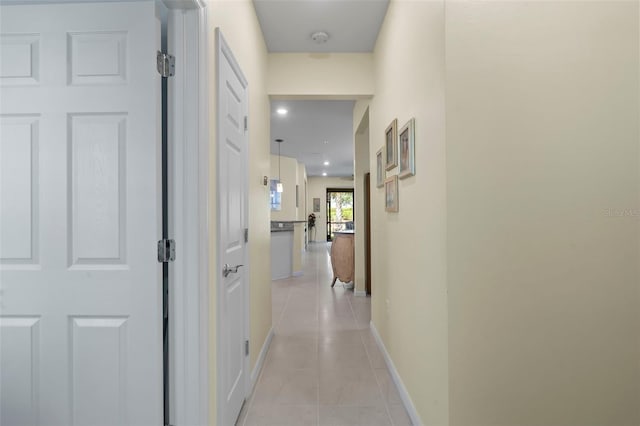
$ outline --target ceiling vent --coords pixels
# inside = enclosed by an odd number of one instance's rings
[[[320,32],[316,32],[311,35],[311,39],[317,44],[323,44],[327,42],[329,38],[329,34],[323,31],[318,31]]]

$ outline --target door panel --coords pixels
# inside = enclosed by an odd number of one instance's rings
[[[2,371],[2,379],[0,383],[0,416],[3,425],[27,425],[37,424],[38,414],[38,384],[40,377],[40,368],[38,360],[40,350],[39,331],[39,317],[16,317],[12,318],[0,317],[0,354],[0,371]]]
[[[238,415],[246,395],[246,386],[248,375],[248,358],[245,352],[245,339],[247,339],[247,300],[248,296],[247,283],[247,247],[244,237],[244,230],[247,225],[247,187],[248,137],[244,124],[248,109],[247,84],[237,67],[226,44],[222,55],[218,49],[219,79],[218,83],[219,97],[218,125],[220,126],[218,135],[219,177],[219,220],[221,256],[221,265],[245,265],[226,277],[221,274],[220,309],[220,329],[222,346],[221,375],[223,381],[221,385],[224,399],[220,408],[222,425],[233,425]],[[219,32],[218,41],[224,43]]]
[[[10,264],[33,265],[37,264],[37,243],[39,238],[37,233],[38,213],[37,209],[38,197],[38,129],[39,119],[38,115],[14,115],[0,117],[0,226],[3,236],[0,240],[0,264]]]
[[[124,114],[76,114],[69,116],[69,147],[68,170],[70,190],[69,208],[70,222],[70,266],[74,268],[91,265],[103,267],[126,266],[126,172],[125,161],[127,120]]]
[[[0,6],[0,189],[0,424],[94,425],[149,425],[162,423],[162,278],[156,250],[161,224],[160,78],[155,69],[155,56],[160,44],[160,28],[154,1],[145,2]]]

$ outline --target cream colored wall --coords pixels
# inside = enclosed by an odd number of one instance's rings
[[[293,158],[281,156],[280,161],[280,179],[283,184],[282,203],[282,211],[271,211],[271,220],[276,221],[280,220],[285,221],[305,220],[303,209],[304,209],[304,182],[306,178],[306,167]],[[297,274],[302,271],[302,252],[304,248],[304,224],[295,224],[294,229],[292,253],[292,266],[293,272]],[[271,155],[271,175],[270,179],[277,179],[279,171],[278,159],[278,155]],[[298,185],[298,207],[296,207],[296,185]]]
[[[305,208],[304,186],[306,178],[306,166],[302,163],[297,162],[297,175],[298,195],[299,199],[298,200],[297,213],[296,220],[306,220]]]
[[[370,104],[370,140],[369,155],[372,178],[372,318],[424,425],[448,425],[448,366],[446,224],[446,205],[444,63],[444,1],[404,1],[392,0],[375,47],[374,64],[376,86],[375,95]],[[399,128],[413,116],[416,123],[416,175],[399,181],[399,213],[387,213],[384,209],[384,189],[375,187],[375,155],[384,143],[385,128],[397,117]],[[398,170],[391,170],[388,175],[396,174]]]
[[[373,63],[373,56],[369,53],[270,53],[268,64],[268,93],[274,97],[283,96],[287,98],[298,97],[323,97],[352,99],[364,96],[372,96],[374,89],[374,82],[371,70]]]
[[[354,283],[356,294],[363,294],[366,286],[365,255],[365,241],[366,237],[365,232],[365,197],[364,186],[365,174],[370,171],[369,158],[369,119],[368,110],[362,111],[362,107],[368,108],[369,100],[360,100],[354,106],[354,121],[353,128],[356,129],[354,136],[354,168],[355,172],[354,185],[354,194],[355,212],[354,223],[356,232],[354,236],[355,240],[355,281]]]
[[[640,371],[639,230],[638,37],[638,2],[490,2],[462,1],[447,3],[447,139],[450,384],[451,426],[481,425],[640,425]],[[636,211],[635,216],[609,217],[609,209]]]
[[[270,174],[269,134],[270,130],[270,105],[266,90],[267,52],[252,3],[248,0],[239,0],[231,2],[224,0],[208,0],[206,9],[209,28],[209,45],[212,53],[215,45],[214,28],[219,27],[233,52],[249,83],[249,154],[249,253],[251,265],[249,270],[250,292],[250,340],[251,352],[250,367],[254,369],[260,351],[271,327],[271,315],[270,256],[264,253],[270,253],[269,188],[262,185],[262,176]],[[210,82],[209,87],[210,103],[209,107],[211,135],[210,164],[210,224],[215,224],[217,220],[216,187],[215,173],[217,161],[215,146],[216,113],[215,54],[210,54],[209,59]],[[215,290],[218,280],[218,271],[213,266],[210,270],[210,365],[210,402],[209,409],[211,425],[216,425],[216,342],[215,329],[216,305]],[[217,265],[215,226],[211,226],[210,264]]]
[[[296,223],[294,226],[293,260],[292,265],[294,275],[302,274],[302,254],[304,250],[305,231],[306,223]],[[298,186],[298,205],[296,209],[296,220],[306,220],[306,217],[304,213],[304,205],[305,201],[304,194],[304,185],[306,178],[306,168],[304,164],[297,162],[296,183]]]
[[[298,180],[297,176],[298,172],[298,164],[296,159],[288,157],[281,156],[280,161],[280,172],[279,171],[279,159],[278,155],[271,155],[270,160],[270,179],[277,179],[280,173],[280,179],[283,185],[283,189],[281,201],[281,211],[271,211],[271,221],[288,221],[297,220],[297,210],[295,202],[295,188]]]
[[[345,188],[354,189],[353,181],[335,177],[308,177],[308,191],[307,206],[308,210],[307,215],[313,212],[313,198],[320,198],[320,212],[315,212],[316,218],[316,230],[312,233],[313,241],[322,242],[326,242],[326,188]]]

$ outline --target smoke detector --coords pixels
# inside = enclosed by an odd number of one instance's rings
[[[311,39],[317,44],[323,44],[327,42],[329,38],[329,34],[323,31],[319,31],[317,32],[316,32],[311,35]]]

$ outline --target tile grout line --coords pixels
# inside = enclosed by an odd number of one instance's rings
[[[317,396],[316,401],[316,421],[318,426],[320,425],[320,355],[319,351],[320,329],[320,280],[319,265],[316,257],[315,270],[316,298],[316,317],[317,321],[316,330],[316,346],[317,366],[316,370],[317,378],[317,387],[316,392]]]
[[[375,369],[371,360],[371,356],[368,349],[361,332],[363,330],[359,330],[359,336],[362,344],[363,344],[369,365],[372,372],[377,385],[378,391],[381,397],[384,404],[386,413],[391,426],[396,426],[390,413],[389,405],[382,390],[381,386],[376,373]],[[357,320],[353,306],[350,298],[347,298],[350,307],[355,320],[357,325]],[[354,287],[355,289],[355,282]]]
[[[242,426],[246,426],[246,422],[253,408],[254,404],[254,394],[260,383],[265,370],[265,365],[263,365],[257,380],[254,388],[250,397],[249,406],[247,407],[247,411],[242,422]],[[275,336],[275,331],[280,324],[284,315],[285,310],[289,303],[291,296],[291,288],[287,286],[287,298],[281,312],[279,317],[274,327],[274,334]],[[265,361],[270,354],[268,353],[271,351],[271,347],[270,347],[265,357]],[[273,285],[273,279],[270,284]],[[273,300],[272,305],[273,307]],[[272,289],[273,292],[273,286]]]

